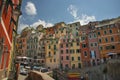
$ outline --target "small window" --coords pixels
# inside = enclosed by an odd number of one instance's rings
[[[71,48],[70,53],[72,53],[72,49]]]
[[[98,35],[100,35],[100,32],[98,32]]]
[[[51,48],[50,44],[49,46],[49,50]]]
[[[104,30],[104,34],[107,34],[106,30],[105,32]]]
[[[61,50],[61,55],[63,52],[63,50]]]
[[[87,52],[85,50],[84,55],[85,56],[87,56]]]
[[[71,43],[71,48],[73,45],[73,43]]]
[[[63,56],[61,56],[61,60],[63,60]]]
[[[94,34],[94,38],[96,38],[96,34]]]
[[[111,42],[115,41],[114,40],[113,36],[112,38],[111,36]]]
[[[69,53],[68,49],[66,49],[66,53]]]
[[[68,44],[66,44],[66,47],[68,47]]]
[[[86,48],[88,46],[86,44],[82,44],[82,48]]]
[[[63,44],[59,45],[62,47],[60,48],[63,48]]]
[[[95,46],[97,46],[97,43],[95,43]]]
[[[109,30],[110,33],[112,33],[112,30]]]
[[[91,47],[93,47],[93,43],[91,43]]]
[[[105,38],[105,41],[108,42],[108,40],[109,39]]]
[[[115,46],[110,47],[113,49],[115,49]]]
[[[72,57],[72,61],[74,61],[74,57]]]
[[[79,43],[77,41],[77,46],[79,46]]]
[[[99,39],[99,43],[103,42],[101,41],[103,40]]]
[[[101,50],[103,50],[103,47],[101,46],[98,48]]]
[[[78,60],[80,60],[80,57],[78,57]]]
[[[66,56],[66,60],[69,60],[69,56]]]

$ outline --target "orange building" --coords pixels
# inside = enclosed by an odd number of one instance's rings
[[[99,22],[99,23],[96,27],[96,31],[98,38],[99,52],[100,50],[101,58],[102,60],[106,60],[106,58],[107,58],[109,54],[113,53],[120,54],[120,18],[116,18],[118,19],[108,20],[107,20]]]
[[[13,42],[12,43],[13,39],[13,33],[16,33],[18,19],[20,14],[21,14],[19,10],[20,10],[21,2],[21,0],[0,0],[0,79],[2,79],[8,76],[7,74],[8,70],[8,67],[10,63],[11,50]]]

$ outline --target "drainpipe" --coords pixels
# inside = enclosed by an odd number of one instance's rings
[[[1,21],[2,15],[5,5],[6,0],[2,0],[2,3],[0,15],[0,23]]]

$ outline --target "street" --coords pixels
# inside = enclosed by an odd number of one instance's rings
[[[28,76],[27,75],[23,75],[19,74],[18,80],[26,80],[24,79]]]

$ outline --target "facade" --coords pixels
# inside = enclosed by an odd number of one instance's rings
[[[71,68],[70,59],[71,58],[70,55],[70,51],[69,40],[68,42],[69,39],[63,37],[63,38],[60,39],[60,46],[59,44],[60,48],[59,51],[60,49],[60,65],[61,69],[67,69]]]
[[[98,38],[99,51],[101,56],[101,59],[105,61],[108,57],[109,54],[111,53],[115,53],[119,54],[120,52],[120,19],[118,18],[119,19],[108,20],[102,21],[96,26],[97,30],[96,31]]]
[[[77,69],[92,66],[97,65],[102,61],[107,58],[108,58],[109,54],[114,53],[120,54],[119,53],[120,45],[120,18],[114,18],[116,19],[105,20],[101,21],[91,22],[86,25],[82,25],[82,27],[79,22],[72,23],[70,24],[66,24],[63,22],[55,24],[54,26],[49,28],[45,28],[41,25],[40,25],[34,30],[33,28],[30,33],[26,34],[29,35],[29,38],[27,35],[27,57],[31,57],[34,59],[34,63],[38,63],[38,64],[51,69],[57,68],[64,69]],[[24,33],[25,36],[26,33]]]
[[[46,53],[46,58],[45,56],[46,60],[45,58],[46,64],[45,62],[46,66],[47,67],[51,69],[59,68],[60,64],[60,59],[59,55],[60,57],[59,50],[59,42],[58,44],[59,40],[58,42],[59,39],[47,39],[46,42],[47,42],[46,45],[46,51],[45,49]]]
[[[90,52],[89,47],[88,34],[90,30],[89,31],[89,26],[87,25],[83,25],[85,26],[80,26],[80,32],[79,32],[81,36],[81,40],[80,44],[81,50],[81,58],[83,66],[83,67],[87,67],[90,66]]]
[[[99,22],[91,22],[87,25],[89,25],[88,40],[89,44],[90,56],[91,65],[93,66],[99,64],[100,62],[100,56],[98,44],[98,38],[97,37],[95,25],[99,24],[97,23]]]
[[[15,39],[14,39],[16,35],[15,35],[17,30],[17,26],[19,17],[21,13],[20,11],[21,3],[22,0],[0,0],[0,79],[2,79],[8,77],[10,71],[12,71],[13,66],[11,65],[16,63],[13,63],[13,61],[14,57],[11,56],[14,56],[14,51],[13,49],[15,45],[14,46]],[[15,4],[17,5],[14,5]]]

